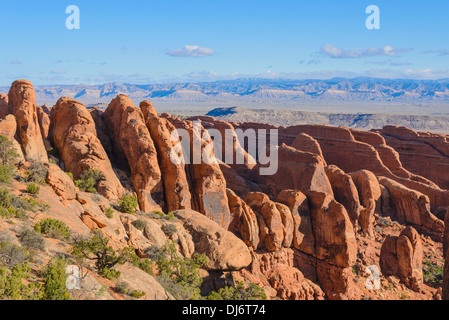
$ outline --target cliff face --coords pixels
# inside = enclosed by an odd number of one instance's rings
[[[189,257],[194,253],[204,253],[209,260],[205,270],[216,285],[223,274],[232,278],[231,283],[242,280],[253,282],[264,288],[268,296],[286,299],[359,299],[366,297],[400,299],[400,287],[407,291],[410,297],[428,299],[442,294],[423,280],[422,265],[426,260],[439,265],[443,259],[442,244],[449,236],[444,236],[444,214],[449,206],[449,175],[443,168],[449,160],[449,143],[444,135],[418,133],[406,128],[387,127],[375,132],[320,125],[281,127],[256,123],[232,123],[205,116],[181,120],[168,114],[159,115],[148,100],[136,107],[124,94],[113,99],[104,113],[97,109],[87,110],[85,106],[70,98],[62,97],[52,109],[35,107],[32,83],[22,81],[12,84],[9,96],[0,95],[0,134],[6,136],[22,154],[22,170],[33,163],[44,163],[47,169],[46,182],[41,196],[49,205],[35,220],[50,217],[61,219],[80,235],[99,228],[111,241],[114,248],[132,247],[141,258],[150,246],[161,247],[167,240],[173,240],[180,256]],[[70,172],[76,180],[89,169],[99,170],[102,174],[95,186],[102,198],[81,191],[63,171]],[[113,219],[107,217],[107,208],[116,208],[123,196],[136,193],[138,216],[115,212]],[[154,211],[174,212],[173,231],[167,232],[167,223],[154,217]],[[364,285],[376,267],[379,271],[381,289],[372,291]],[[252,131],[257,152],[252,149],[251,143],[239,141],[237,133]],[[16,180],[9,188],[15,192],[25,186]],[[260,172],[274,164],[277,170],[267,175]],[[136,220],[144,220],[146,225],[142,230],[135,227]],[[161,290],[154,289],[158,298],[165,298]],[[272,137],[275,133],[278,139],[274,145]],[[198,160],[195,147],[201,150]],[[223,155],[217,160],[218,151]],[[141,283],[153,283],[148,279]]]

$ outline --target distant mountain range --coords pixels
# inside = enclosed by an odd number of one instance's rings
[[[212,102],[235,102],[240,105],[247,103],[313,103],[354,102],[381,103],[385,102],[406,103],[411,104],[428,103],[449,104],[449,79],[433,80],[417,80],[395,79],[360,78],[349,79],[341,78],[335,78],[328,80],[279,80],[257,79],[243,79],[224,81],[193,83],[176,83],[144,85],[109,83],[98,85],[59,85],[35,86],[38,105],[45,103],[52,105],[62,96],[72,97],[86,104],[109,103],[117,94],[126,94],[134,101],[140,101],[147,99],[154,101]],[[9,87],[0,87],[0,92],[8,92]]]
[[[216,108],[208,112],[206,115],[215,117],[217,119],[229,122],[244,122],[265,123],[273,125],[286,127],[295,125],[308,124],[315,124],[347,127],[364,130],[380,129],[387,125],[404,126],[417,131],[428,131],[436,133],[449,133],[449,115],[408,115],[392,114],[340,113],[314,112],[292,110],[268,109],[248,109],[240,107],[231,107],[229,108]]]

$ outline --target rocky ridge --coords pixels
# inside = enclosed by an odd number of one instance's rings
[[[151,102],[143,101],[138,108],[124,95],[118,95],[104,112],[97,109],[89,110],[79,101],[61,97],[48,115],[47,107],[36,107],[33,87],[28,81],[18,80],[12,84],[9,95],[0,95],[0,130],[23,154],[18,167],[20,171],[39,161],[48,169],[46,181],[38,198],[49,205],[33,218],[35,223],[46,217],[61,219],[76,233],[86,235],[91,230],[101,230],[115,249],[130,246],[142,257],[150,246],[160,247],[168,240],[173,240],[180,256],[191,257],[193,253],[202,253],[209,259],[203,274],[216,290],[223,277],[228,285],[239,281],[252,282],[263,287],[268,298],[295,299],[398,299],[404,296],[419,299],[442,298],[448,285],[446,271],[444,284],[435,285],[425,281],[422,270],[423,261],[441,265],[443,259],[443,244],[448,238],[443,221],[449,204],[445,173],[418,167],[415,162],[430,166],[429,157],[443,164],[446,160],[445,149],[449,144],[445,135],[415,132],[406,128],[389,127],[371,132],[323,125],[301,125],[289,127],[277,127],[269,124],[228,122],[205,116],[180,119],[168,114],[157,114]],[[277,155],[278,169],[273,175],[260,175],[261,163],[229,164],[219,161],[194,163],[192,150],[175,149],[177,158],[190,156],[190,160],[174,164],[170,156],[174,146],[183,139],[198,145],[214,160],[214,142],[207,129],[225,130],[272,129],[278,131]],[[100,196],[80,190],[65,172],[70,172],[76,180],[90,168],[103,173],[95,185]],[[115,212],[113,218],[108,218],[105,208],[116,207],[123,196],[135,194],[138,200],[137,214]],[[153,299],[172,299],[150,275],[136,272]],[[250,149],[234,140],[231,150],[234,160],[238,155],[250,160]],[[155,212],[173,212],[175,231],[167,232],[167,222],[154,218]],[[365,285],[376,267],[379,271],[380,287],[372,289]],[[14,180],[7,188],[21,195],[26,184]],[[15,235],[9,222],[0,220],[2,231]],[[132,269],[120,267],[124,277],[132,281]],[[142,231],[134,226],[137,219],[145,221],[146,225]],[[171,137],[175,129],[183,129],[186,135]],[[56,156],[47,154],[54,149],[58,151]],[[111,291],[110,298],[120,298]]]

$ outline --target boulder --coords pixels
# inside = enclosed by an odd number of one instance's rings
[[[301,271],[293,267],[283,264],[276,264],[266,275],[271,286],[271,287],[275,289],[278,297],[283,300],[324,300],[324,294],[320,287],[304,277]]]
[[[52,187],[56,194],[64,200],[72,200],[76,199],[76,188],[71,178],[56,165],[48,162],[45,166],[48,168],[47,173],[46,182]]]
[[[226,230],[216,223],[200,213],[192,210],[176,210],[173,214],[183,222],[185,228],[192,236],[193,241],[195,245],[195,251],[200,254],[204,254],[208,259],[208,263],[205,269],[227,271],[239,270],[248,266],[252,260],[250,252],[245,243],[230,232]]]
[[[380,266],[383,275],[387,277],[393,275],[398,276],[405,285],[415,291],[420,291],[423,281],[422,266],[423,254],[421,238],[415,229],[409,226],[402,231],[399,237],[391,236],[387,236],[382,246],[380,256]]]

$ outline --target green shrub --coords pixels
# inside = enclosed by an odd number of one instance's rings
[[[108,218],[111,219],[113,218],[114,210],[112,207],[108,207],[107,209],[106,207],[105,213]]]
[[[120,277],[121,274],[120,271],[114,270],[115,269],[105,267],[105,268],[99,270],[99,273],[105,278],[110,280],[114,280]]]
[[[96,186],[98,183],[103,177],[103,173],[99,170],[94,170],[91,168],[87,169],[89,170],[83,172],[80,177],[80,179],[74,181],[76,186],[81,190],[85,192],[97,193]]]
[[[30,269],[28,266],[27,262],[15,265],[10,271],[5,268],[0,268],[0,300],[40,300],[42,297],[42,285],[38,283],[34,283],[30,282],[28,284],[24,284],[24,280],[30,280]]]
[[[35,250],[39,250],[43,251],[45,248],[45,241],[42,235],[31,229],[25,229],[19,234],[19,239],[22,245],[28,249]]]
[[[92,200],[98,203],[102,201],[104,199],[103,196],[102,196],[99,194],[95,194],[92,196]]]
[[[40,186],[33,183],[31,183],[27,185],[27,187],[26,192],[34,196],[37,196],[39,194],[40,190]]]
[[[74,178],[72,173],[70,172],[64,172],[72,179],[70,180],[74,181]]]
[[[250,283],[246,286],[244,282],[238,282],[236,288],[228,286],[222,288],[217,292],[211,292],[207,298],[209,300],[266,300],[267,298],[263,288],[260,287],[253,283]]]
[[[444,267],[443,265],[439,265],[428,260],[423,261],[423,268],[422,266],[423,274],[423,279],[425,283],[428,283],[435,286],[443,283]]]
[[[51,238],[59,239],[61,240],[65,240],[69,238],[71,234],[69,227],[63,222],[59,220],[50,218],[45,218],[38,223],[34,226],[34,230],[43,234]]]
[[[131,214],[135,212],[137,205],[138,207],[138,202],[136,197],[131,195],[125,195],[120,199],[119,206],[119,210],[124,213],[129,213]]]
[[[145,252],[146,255],[148,259],[149,259],[156,262],[157,261],[160,259],[166,259],[166,253],[164,249],[159,247],[155,245],[151,245]]]
[[[129,284],[127,282],[123,282],[117,282],[116,284],[115,291],[121,294],[127,294],[129,291]]]
[[[162,227],[162,229],[166,235],[170,236],[174,235],[177,231],[177,227],[173,224],[167,224]]]
[[[145,221],[138,219],[133,222],[133,225],[138,229],[142,231],[143,230],[144,230],[147,224]]]
[[[18,264],[21,265],[31,257],[29,251],[22,247],[13,243],[3,240],[0,244],[0,264],[8,268],[11,268]]]
[[[145,296],[146,293],[143,291],[137,290],[133,290],[130,295],[132,295],[130,296],[137,299],[144,296]]]
[[[58,150],[54,148],[49,148],[51,149],[47,150],[47,154],[50,156],[53,156],[57,158],[60,158],[60,154]]]
[[[5,188],[0,188],[0,215],[2,218],[9,217],[24,219],[27,217],[26,211],[31,211],[35,212],[37,209],[37,205],[33,202],[27,199],[23,199],[13,195],[9,193],[9,190]]]
[[[154,264],[153,261],[152,261],[148,259],[141,259],[137,265],[140,269],[151,275],[153,275],[153,268]]]
[[[0,135],[0,165],[5,166],[13,166],[16,162],[19,155],[14,147],[12,142],[8,140],[7,136]]]
[[[0,165],[0,183],[10,183],[11,180],[13,176],[13,167],[9,165]]]
[[[201,298],[200,293],[200,286],[203,280],[199,275],[199,269],[207,264],[207,259],[205,255],[201,254],[195,254],[190,258],[182,258],[178,256],[174,241],[168,241],[161,249],[161,251],[157,252],[158,259],[156,263],[158,271],[158,279],[165,279],[165,281],[160,281],[161,285],[165,285],[169,288],[177,290],[181,288],[185,291],[183,295],[190,295],[192,299],[197,299]]]
[[[30,182],[37,183],[44,185],[46,185],[46,178],[48,170],[42,163],[38,162],[33,162],[32,164],[25,173],[25,178],[26,182]]]
[[[66,260],[62,257],[60,258],[52,259],[48,264],[43,272],[44,280],[43,300],[70,300],[70,295],[66,287],[67,275],[65,270],[66,264]]]
[[[92,231],[89,239],[80,238],[75,240],[71,252],[71,253],[81,266],[84,260],[86,259],[95,261],[95,266],[99,274],[109,279],[114,279],[120,277],[120,272],[112,269],[116,264],[124,264],[128,259],[130,250],[129,248],[125,248],[117,252],[109,245],[109,239],[103,235],[101,231]]]
[[[172,220],[175,219],[174,213],[171,211],[164,217],[168,220]]]

